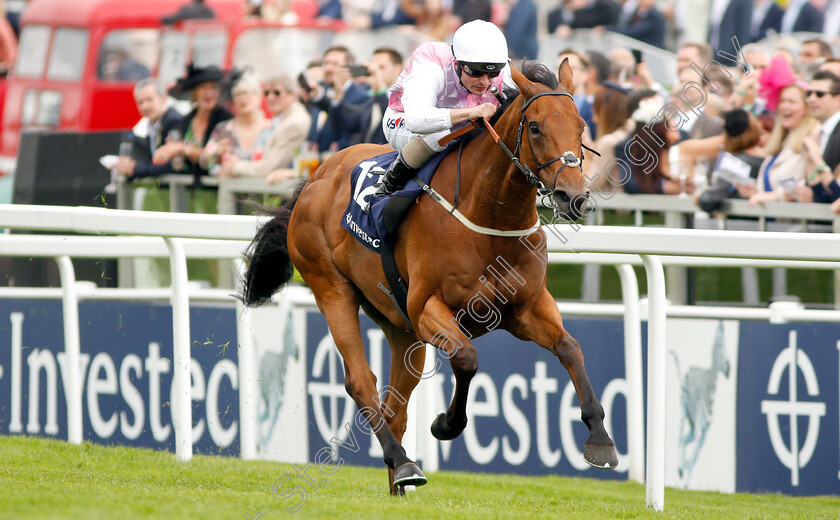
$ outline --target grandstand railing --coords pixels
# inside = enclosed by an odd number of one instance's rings
[[[660,511],[664,506],[665,364],[665,321],[666,315],[747,319],[840,321],[840,311],[821,311],[781,305],[767,309],[710,308],[668,305],[665,292],[666,286],[663,265],[776,265],[793,266],[806,261],[811,268],[834,269],[840,267],[840,237],[833,234],[791,233],[582,226],[572,232],[563,226],[544,226],[547,249],[551,252],[546,261],[565,263],[601,263],[619,265],[625,304],[558,305],[562,312],[573,314],[619,314],[625,317],[625,351],[628,386],[628,451],[631,478],[640,480],[644,468],[648,505]],[[175,402],[191,402],[189,366],[190,350],[188,302],[190,298],[225,298],[219,291],[191,290],[187,286],[186,257],[238,258],[261,220],[255,217],[177,214],[84,208],[14,205],[0,205],[0,228],[138,236],[81,237],[0,235],[0,255],[56,257],[61,270],[61,297],[64,302],[65,344],[70,372],[65,388],[75,389],[68,393],[68,437],[71,442],[81,442],[81,391],[79,372],[78,299],[86,297],[145,299],[170,295],[173,311]],[[169,256],[173,271],[171,290],[78,289],[69,257]],[[630,264],[643,263],[648,281],[648,399],[646,460],[642,463],[641,418],[644,414],[642,405],[640,320],[644,318],[636,290],[636,279]],[[240,394],[240,418],[254,417],[252,369],[254,361],[251,343],[240,334]],[[192,425],[191,406],[178,406],[176,430],[176,459],[189,460],[193,454],[190,430],[177,425]],[[0,290],[0,298],[59,297],[58,290],[15,288]],[[254,457],[255,437],[252,421],[241,421],[242,458]],[[437,452],[436,443],[418,443],[424,464],[434,471]],[[311,295],[287,294],[299,304],[312,304]]]

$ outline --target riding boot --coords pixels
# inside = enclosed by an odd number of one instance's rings
[[[390,195],[396,191],[403,188],[410,179],[416,174],[417,170],[407,165],[401,152],[390,166],[378,184],[378,188],[373,195],[375,197],[384,197]]]

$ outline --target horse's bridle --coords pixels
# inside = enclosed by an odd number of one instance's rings
[[[557,180],[565,167],[582,167],[582,157],[578,157],[573,151],[569,151],[544,163],[540,163],[534,152],[530,137],[528,141],[529,149],[533,158],[537,163],[536,174],[520,157],[522,146],[522,136],[526,121],[526,111],[530,104],[542,96],[553,95],[567,96],[574,101],[573,96],[567,91],[546,91],[535,94],[523,103],[514,151],[512,152],[501,139],[489,123],[485,121],[487,127],[494,139],[508,156],[512,162],[525,176],[529,183],[537,188],[540,196],[546,196],[555,192]],[[558,161],[562,162],[562,167],[556,172],[552,188],[548,188],[540,179],[538,175],[538,171]],[[594,150],[582,144],[582,147],[597,154]]]

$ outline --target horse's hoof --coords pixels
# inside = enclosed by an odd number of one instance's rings
[[[585,444],[584,457],[585,462],[591,466],[602,469],[608,469],[612,470],[617,468],[618,464],[618,458],[615,449],[613,445],[593,444]]]
[[[431,431],[434,437],[439,440],[452,440],[458,437],[462,433],[464,428],[457,429],[450,428],[446,421],[446,414],[441,412],[433,422],[431,426]]]
[[[421,486],[427,483],[427,479],[415,462],[406,462],[394,471],[394,475],[393,486],[400,489],[401,494],[404,494],[404,486],[408,485]]]

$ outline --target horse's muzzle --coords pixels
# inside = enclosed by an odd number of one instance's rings
[[[588,191],[579,192],[571,195],[565,190],[555,190],[552,196],[558,214],[570,220],[579,220],[583,215],[587,208],[588,202],[590,195]]]

